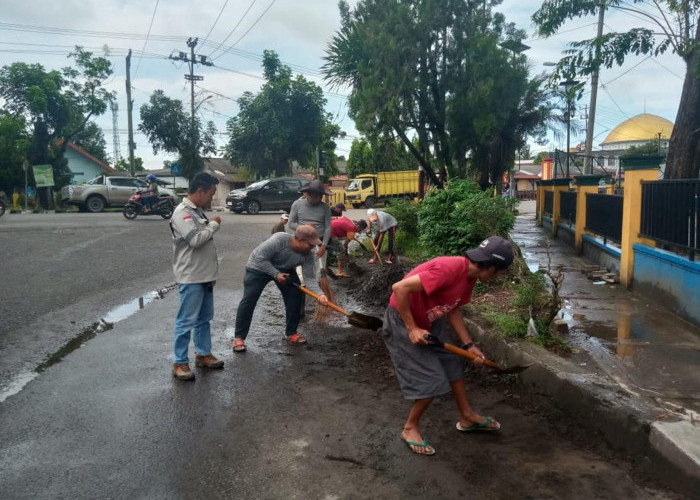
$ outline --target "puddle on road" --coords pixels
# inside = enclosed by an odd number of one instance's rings
[[[100,320],[91,324],[76,336],[72,338],[32,371],[24,372],[14,377],[7,386],[0,390],[0,403],[4,401],[9,397],[20,392],[28,383],[51,366],[61,361],[64,357],[82,346],[89,340],[101,333],[112,329],[115,324],[131,316],[155,300],[161,299],[177,285],[169,285],[169,286],[150,292],[112,309]]]

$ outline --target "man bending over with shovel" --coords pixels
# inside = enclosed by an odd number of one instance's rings
[[[301,302],[303,294],[298,287],[300,282],[296,270],[296,266],[301,266],[307,289],[320,295],[319,302],[324,305],[328,303],[314,279],[314,256],[311,249],[321,244],[315,228],[309,225],[302,225],[296,228],[294,236],[283,232],[275,233],[253,250],[247,262],[244,280],[244,293],[237,312],[233,345],[234,352],[242,352],[246,351],[245,340],[248,334],[254,310],[262,291],[269,282],[274,280],[283,297],[286,313],[286,339],[293,344],[304,344],[308,341],[296,332],[300,319]]]
[[[400,387],[406,399],[414,401],[400,436],[416,454],[433,455],[435,450],[420,433],[419,420],[435,397],[452,392],[459,411],[459,419],[455,427],[461,432],[500,430],[500,424],[491,418],[481,416],[472,410],[468,401],[465,388],[463,359],[442,349],[428,346],[428,333],[445,343],[449,341],[447,322],[454,329],[462,344],[462,348],[477,356],[474,364],[483,364],[484,354],[474,345],[465,327],[460,307],[470,301],[473,288],[477,280],[484,282],[498,278],[513,262],[513,248],[509,241],[499,236],[490,236],[478,248],[469,250],[461,257],[439,257],[418,266],[392,286],[393,293],[384,316],[383,337],[394,365]]]

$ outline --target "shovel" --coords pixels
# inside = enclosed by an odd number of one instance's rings
[[[424,336],[430,346],[434,346],[442,348],[450,352],[472,360],[472,361],[478,358],[478,356],[466,350],[460,348],[448,343],[443,342],[433,335],[428,334]],[[519,373],[533,365],[513,366],[505,369],[500,367],[495,363],[484,358],[483,364],[503,374],[514,374]]]
[[[372,245],[373,250],[374,254],[380,265],[383,265],[383,263],[378,249],[371,238],[369,238],[369,240]]]
[[[336,311],[346,316],[350,325],[360,328],[371,330],[377,330],[383,327],[383,321],[379,318],[362,314],[354,311],[352,312],[348,312],[339,306],[331,302],[327,302],[327,306]],[[300,289],[304,293],[312,297],[318,301],[320,298],[318,295],[297,283],[289,281],[288,282]]]

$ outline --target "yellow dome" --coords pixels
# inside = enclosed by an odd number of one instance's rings
[[[610,132],[602,144],[609,144],[623,142],[638,141],[647,142],[657,139],[660,132],[663,139],[669,139],[674,126],[672,122],[660,116],[645,113],[637,115],[621,123]]]

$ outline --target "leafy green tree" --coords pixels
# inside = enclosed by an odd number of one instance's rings
[[[351,86],[350,113],[358,130],[370,136],[399,138],[435,184],[441,185],[441,178],[466,176],[469,170],[478,171],[483,187],[492,179],[500,181],[500,173],[513,163],[515,150],[524,144],[527,134],[542,135],[545,129],[548,96],[541,78],[529,79],[526,58],[503,49],[499,44],[505,40],[520,41],[525,35],[492,10],[501,1],[475,2],[464,0],[409,0],[390,2],[379,0],[360,0],[352,12],[346,2],[340,1],[341,27],[331,40],[326,51],[324,70],[327,80],[338,86]],[[415,132],[415,142],[408,137]]]
[[[128,160],[124,158],[120,158],[114,165],[114,167],[117,171],[131,173],[130,165]],[[135,172],[140,172],[145,171],[143,164],[143,159],[140,157],[134,157],[134,168]]]
[[[61,70],[46,71],[42,65],[17,62],[0,69],[0,98],[4,101],[3,108],[14,116],[23,116],[31,135],[31,143],[28,153],[30,164],[52,164],[57,189],[68,183],[71,176],[64,155],[67,144],[86,127],[92,117],[102,115],[115,95],[102,87],[112,73],[111,63],[104,57],[94,57],[92,53],[78,46],[69,56],[75,65]]]
[[[660,153],[660,146],[659,142],[655,141],[650,141],[646,143],[641,145],[634,145],[625,150],[625,154],[656,154]]]
[[[418,164],[414,156],[406,149],[401,141],[392,138],[384,139],[378,139],[372,140],[363,138],[361,139],[355,139],[352,144],[348,161],[348,176],[353,177],[365,173],[372,173],[388,171],[417,170]]]
[[[143,104],[140,109],[141,122],[137,128],[145,134],[152,146],[155,155],[162,151],[178,154],[178,162],[181,166],[183,177],[190,178],[204,168],[203,157],[216,152],[216,126],[210,121],[204,124],[196,116],[193,123],[191,115],[186,111],[181,100],[168,98],[162,90],[156,90],[151,95],[147,104]]]
[[[112,163],[107,151],[107,144],[102,130],[95,122],[88,122],[84,128],[73,137],[72,142],[91,155],[103,162],[108,164]]]
[[[686,66],[686,72],[675,123],[670,140],[664,176],[668,179],[697,179],[700,173],[700,79],[700,0],[655,0],[652,5],[642,0],[575,0],[564,2],[560,0],[545,0],[532,18],[540,34],[546,36],[554,35],[567,20],[596,14],[602,5],[606,10],[613,9],[626,12],[635,17],[655,25],[654,29],[647,27],[636,27],[624,32],[611,32],[595,38],[572,43],[571,48],[557,66],[557,76],[565,79],[577,75],[588,75],[600,67],[610,68],[614,65],[621,65],[629,55],[657,56],[670,49],[682,58]]]
[[[15,187],[24,187],[25,174],[22,165],[27,156],[30,147],[31,141],[25,118],[21,115],[17,116],[13,116],[7,113],[0,112],[0,191],[4,191],[8,196],[13,193]]]
[[[333,139],[340,136],[340,128],[332,123],[332,115],[323,111],[326,104],[321,87],[299,75],[293,77],[291,69],[281,63],[277,54],[273,51],[265,50],[263,54],[263,68],[266,81],[258,95],[246,91],[238,100],[240,113],[228,121],[227,126],[230,139],[225,148],[225,155],[232,163],[245,166],[258,177],[290,173],[293,160],[308,169],[315,169],[317,151],[320,146],[326,154],[330,170],[325,171],[330,174],[335,167],[334,144]]]
[[[554,156],[555,155],[551,152],[545,151],[541,151],[535,156],[533,160],[533,164],[537,165],[541,165],[544,158],[550,158]]]

